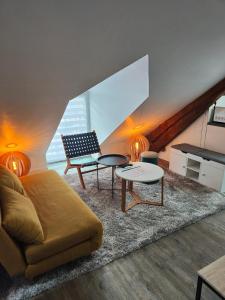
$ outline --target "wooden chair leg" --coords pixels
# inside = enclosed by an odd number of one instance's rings
[[[80,168],[77,168],[77,173],[78,171],[79,178],[81,185],[83,188],[84,190],[86,188],[84,182],[81,170]]]
[[[64,172],[65,176],[70,168],[67,166]]]

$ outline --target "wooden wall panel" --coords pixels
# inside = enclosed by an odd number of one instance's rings
[[[221,96],[225,93],[225,78],[219,82],[214,86],[207,91],[174,115],[162,123],[148,134],[147,137],[149,140],[151,146],[151,150],[158,152],[163,150],[168,144],[188,127],[198,118]]]

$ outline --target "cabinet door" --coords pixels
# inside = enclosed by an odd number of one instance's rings
[[[216,190],[221,191],[223,178],[224,176],[224,171],[211,165],[206,162],[203,162],[201,165],[201,170],[199,178],[199,182],[204,185],[208,186]]]
[[[187,160],[186,155],[181,152],[175,150],[171,150],[170,157],[170,163],[169,168],[171,171],[181,175],[186,176]]]

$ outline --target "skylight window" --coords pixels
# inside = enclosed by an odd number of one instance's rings
[[[46,156],[47,163],[52,163],[66,160],[64,149],[62,144],[61,135],[66,135],[80,133],[89,131],[90,124],[89,121],[90,120],[89,115],[89,109],[88,92],[87,92],[69,101],[65,111],[57,129],[47,151]]]

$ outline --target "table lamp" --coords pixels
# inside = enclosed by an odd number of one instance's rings
[[[138,135],[132,138],[131,139],[129,143],[129,152],[131,156],[131,161],[139,161],[140,154],[145,151],[149,150],[149,142],[147,138],[145,136],[141,135]]]
[[[28,157],[28,156],[21,152],[17,151],[9,151],[0,156],[0,163],[17,175],[19,177],[27,175],[29,172],[31,167],[31,163],[29,158]],[[6,148],[13,149],[17,147],[17,144],[13,143],[11,143],[5,146],[8,147]]]

